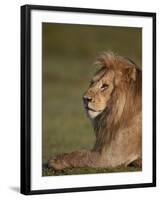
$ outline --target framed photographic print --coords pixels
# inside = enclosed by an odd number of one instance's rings
[[[156,13],[79,8],[30,5],[23,5],[21,9],[21,194],[37,194],[84,191],[131,188],[156,186],[156,17]]]

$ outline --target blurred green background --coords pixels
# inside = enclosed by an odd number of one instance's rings
[[[43,23],[42,29],[43,33],[43,93],[43,118],[42,122],[43,130],[42,146],[43,164],[51,157],[57,154],[72,151],[79,149],[88,149],[92,148],[95,139],[93,130],[89,120],[86,116],[83,107],[82,100],[83,92],[87,89],[90,79],[95,71],[93,64],[98,54],[102,52],[110,50],[120,55],[127,57],[131,59],[141,67],[142,54],[142,29],[140,28],[117,27],[101,26],[81,25],[63,24]]]

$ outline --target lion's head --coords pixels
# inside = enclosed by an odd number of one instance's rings
[[[112,92],[114,88],[114,72],[111,70],[107,71],[106,68],[103,67],[98,71],[92,79],[89,87],[83,97],[84,105],[88,115],[90,118],[94,118],[98,115],[103,112],[107,105],[107,103],[111,97]]]
[[[96,118],[99,115],[106,109],[111,107],[111,103],[112,105],[114,100],[115,104],[116,104],[115,100],[117,101],[119,108],[117,111],[117,115],[120,115],[123,111],[124,105],[126,102],[127,94],[128,96],[131,89],[133,93],[134,92],[134,86],[140,77],[140,70],[136,67],[135,63],[129,60],[117,55],[115,55],[112,53],[103,53],[103,54],[99,56],[96,63],[98,63],[101,67],[95,74],[91,80],[91,82],[88,89],[84,94],[83,98],[84,106],[86,110],[88,116],[92,119]]]

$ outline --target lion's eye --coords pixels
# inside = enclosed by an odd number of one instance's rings
[[[107,89],[109,85],[104,83],[105,84],[102,84],[101,88],[102,90]]]

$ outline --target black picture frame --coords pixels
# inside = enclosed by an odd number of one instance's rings
[[[103,190],[121,189],[147,187],[156,187],[156,13],[130,11],[110,10],[94,9],[84,8],[60,7],[39,5],[25,5],[21,7],[21,184],[21,193],[27,195],[56,193],[73,192]],[[152,182],[150,183],[127,184],[123,185],[98,186],[92,187],[67,188],[43,190],[32,190],[31,187],[31,125],[31,79],[31,33],[31,11],[33,10],[58,11],[71,12],[103,14],[115,15],[132,16],[137,16],[148,17],[152,18],[153,25],[152,30],[153,40],[152,38],[152,42],[153,53],[152,51],[153,61],[152,65],[153,69],[153,75],[152,73],[153,82],[153,94],[152,98],[153,102],[153,133],[152,131],[153,139],[153,146],[152,153],[153,157],[152,166],[153,171],[152,174]]]

